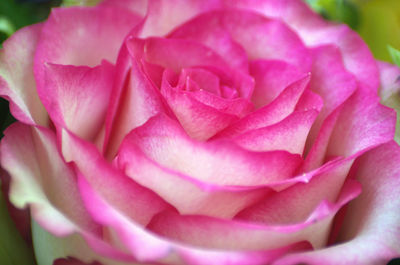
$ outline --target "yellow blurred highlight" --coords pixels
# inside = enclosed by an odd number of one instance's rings
[[[400,0],[353,0],[358,7],[361,15],[360,18],[359,28],[357,30],[367,43],[373,52],[376,58],[385,61],[392,62],[392,60],[388,50],[388,45],[392,46],[397,49],[400,49]]]

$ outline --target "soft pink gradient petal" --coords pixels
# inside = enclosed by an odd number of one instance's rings
[[[296,111],[303,111],[314,110],[318,112],[320,112],[324,106],[324,102],[322,98],[317,94],[308,89],[304,91],[304,92],[301,96],[296,105],[295,110]]]
[[[125,136],[133,129],[145,123],[150,118],[160,112],[167,113],[167,107],[159,91],[148,78],[137,61],[132,61],[130,64],[130,68],[126,74],[124,81],[116,84],[123,87],[113,87],[119,89],[120,96],[119,99],[115,98],[112,99],[112,103],[116,111],[113,115],[108,117],[114,119],[113,124],[108,123],[108,128],[109,136],[107,150],[107,158],[113,158],[118,149],[120,144]],[[110,111],[107,115],[111,115]]]
[[[118,157],[118,164],[130,177],[142,185],[151,189],[172,205],[176,207],[179,212],[183,214],[201,214],[209,216],[215,216],[223,218],[231,218],[242,209],[256,202],[268,192],[268,189],[258,189],[252,188],[235,190],[228,187],[205,183],[191,177],[175,171],[167,169],[149,160],[141,151],[129,145],[129,149],[123,150]],[[127,145],[123,144],[123,148]]]
[[[75,230],[74,226],[71,222],[83,224],[83,228],[91,230],[98,228],[90,219],[82,206],[75,182],[73,170],[66,165],[58,152],[55,140],[55,135],[50,131],[46,129],[29,127],[18,122],[7,129],[1,145],[1,162],[3,167],[8,171],[12,178],[10,197],[11,200],[17,207],[22,208],[31,203],[34,216],[40,223],[55,234],[60,235],[67,235]],[[69,192],[62,197],[56,195],[68,188]],[[73,219],[69,220],[63,215],[65,215]],[[75,204],[77,207],[70,207]]]
[[[396,122],[396,113],[394,110],[379,104],[379,100],[375,93],[366,92],[359,90],[348,99],[343,107],[330,137],[326,155],[328,159],[332,157],[341,156],[349,156],[361,151],[365,151],[376,146],[389,141],[394,137]]]
[[[63,129],[61,138],[62,146],[62,152],[67,162],[74,162],[79,172],[81,177],[87,184],[85,186],[90,187],[104,200],[112,202],[117,209],[127,214],[134,222],[145,225],[151,218],[154,214],[171,207],[151,191],[139,185],[126,176],[121,172],[115,168],[103,158],[94,145],[79,138],[67,131]],[[83,196],[85,192],[81,190]]]
[[[314,265],[325,264],[331,265],[360,264],[386,264],[389,260],[400,256],[400,215],[398,210],[400,207],[399,192],[400,188],[399,168],[400,156],[400,147],[394,142],[389,142],[364,154],[358,161],[356,177],[361,183],[363,190],[360,196],[349,204],[342,226],[338,243],[330,247],[315,251],[286,256],[274,264],[284,265],[289,264],[305,263]]]
[[[311,147],[320,132],[322,124],[329,115],[352,95],[357,88],[357,82],[353,75],[351,74],[345,69],[340,51],[336,46],[330,45],[326,45],[312,49],[313,60],[312,73],[310,84],[310,89],[322,97],[324,105],[318,117],[311,130],[307,143],[307,151],[314,147]]]
[[[295,107],[309,82],[311,76],[307,75],[294,82],[284,89],[274,101],[267,105],[251,113],[245,117],[234,123],[218,134],[216,137],[233,137],[241,134],[247,131],[265,127],[281,121],[294,111]]]
[[[286,246],[306,240],[310,242],[314,247],[319,248],[325,245],[329,231],[330,224],[336,212],[345,204],[360,194],[360,185],[353,181],[349,181],[337,201],[333,203],[328,201],[321,202],[307,218],[301,222],[289,225],[264,225],[232,220],[221,219],[204,216],[188,215],[184,216],[173,212],[163,212],[154,217],[152,221],[148,226],[149,229],[165,237],[184,243],[203,248],[225,250],[266,250]]]
[[[268,192],[264,185],[290,177],[301,161],[300,157],[284,152],[253,153],[240,148],[229,142],[216,142],[202,143],[194,141],[187,136],[176,123],[163,116],[156,116],[144,125],[131,132],[123,143],[117,157],[117,163],[122,170],[140,184],[153,190],[177,208],[181,213],[204,214],[217,216],[232,217],[240,210],[252,203]]]
[[[171,36],[178,37],[192,38],[191,36],[210,34],[220,34],[220,32],[228,33],[234,41],[241,45],[247,53],[250,60],[257,59],[272,59],[281,60],[292,64],[296,66],[303,72],[309,71],[311,66],[311,58],[308,50],[303,44],[299,37],[283,23],[278,20],[273,20],[265,17],[257,13],[246,10],[232,9],[230,10],[221,10],[205,13],[200,15],[176,29]],[[193,37],[194,40],[199,37]]]
[[[210,0],[206,1],[202,0],[149,0],[148,8],[146,18],[139,33],[139,37],[163,36],[172,30],[177,26],[201,13],[221,7],[221,0]]]
[[[42,27],[40,23],[19,30],[3,43],[3,47],[0,52],[0,95],[10,101],[10,108],[11,112],[15,118],[24,123],[31,124],[35,124],[45,126],[48,124],[48,116],[36,92],[36,86],[33,73],[33,62],[34,54]]]
[[[209,91],[200,90],[198,91],[193,91],[189,93],[189,96],[200,102],[212,107],[222,112],[240,117],[243,117],[250,113],[253,109],[253,104],[249,100],[241,98],[232,98],[234,99],[224,98],[219,96],[208,92]]]
[[[126,141],[127,145],[122,147],[122,151],[129,151],[131,147],[137,147],[151,159],[163,166],[173,170],[187,174],[201,181],[222,185],[238,185],[243,186],[262,185],[271,182],[289,178],[301,161],[300,156],[281,151],[271,152],[253,152],[243,149],[231,142],[223,140],[221,141],[199,142],[192,139],[187,136],[178,123],[165,116],[159,115],[149,120],[149,122],[133,131],[127,136]]]
[[[276,249],[271,250],[259,251],[232,251],[210,250],[187,248],[181,248],[179,252],[181,256],[185,263],[183,264],[196,265],[205,265],[203,264],[212,265],[264,265],[269,263],[286,254],[296,252],[307,250],[312,248],[308,242],[303,241],[303,242],[296,243],[291,245]]]
[[[255,81],[255,87],[254,92],[252,98],[253,103],[255,104],[256,108],[262,107],[272,102],[287,86],[296,81],[304,76],[297,68],[283,61],[265,60],[255,60],[250,63],[250,74],[254,77]]]
[[[290,152],[290,153],[302,155],[304,150],[305,145],[310,129],[318,114],[318,110],[310,110],[308,111],[294,112],[282,121],[273,125],[268,126],[248,131],[240,135],[234,137],[233,141],[246,149],[254,151],[263,151],[282,150]]]
[[[340,105],[329,114],[323,123],[314,143],[307,155],[303,169],[305,172],[316,168],[326,161],[339,156],[345,157],[348,156],[358,156],[370,149],[393,139],[396,123],[396,114],[394,110],[379,104],[379,98],[375,93],[358,88],[344,103]],[[349,120],[353,121],[350,124]]]
[[[16,123],[7,129],[1,144],[1,165],[10,173],[12,180],[10,194],[10,199],[16,207],[22,208],[29,204],[32,215],[37,222],[47,230],[58,236],[65,236],[76,232],[81,233],[94,250],[100,252],[109,257],[124,260],[131,260],[129,256],[117,250],[102,240],[101,226],[92,220],[84,206],[78,190],[75,173],[63,160],[57,148],[55,136],[50,130],[39,127],[29,127],[20,123]]]
[[[125,9],[128,9],[136,14],[141,15],[139,16],[145,17],[147,10],[149,0],[102,0],[98,5],[110,6],[114,6]]]
[[[45,76],[46,80],[44,86],[39,88],[38,93],[52,120],[56,125],[66,128],[83,138],[89,140],[93,140],[98,133],[103,125],[111,91],[114,74],[114,66],[104,61],[102,65],[92,68],[81,66],[67,66],[50,64],[46,64]]]
[[[103,59],[113,63],[116,61],[117,55],[125,36],[128,34],[129,30],[139,22],[141,18],[130,11],[115,7],[109,6],[98,6],[96,7],[83,7],[57,8],[53,9],[48,19],[45,23],[42,30],[36,51],[35,58],[34,69],[36,81],[39,87],[43,86],[44,79],[45,63],[61,64],[66,65],[88,66],[92,67],[98,65]]]
[[[310,90],[318,94],[323,98],[324,104],[322,119],[323,119],[346,100],[356,90],[357,86],[356,80],[353,75],[346,70],[343,64],[343,60],[339,49],[331,44],[312,49],[313,60],[312,73],[310,84]]]
[[[246,73],[249,71],[249,63],[247,54],[243,47],[233,40],[229,32],[223,29],[219,29],[215,28],[211,31],[208,29],[198,28],[199,25],[194,25],[189,29],[185,29],[185,27],[179,27],[166,37],[170,38],[189,39],[194,41],[199,42],[207,46],[216,52],[221,56],[229,63],[231,67],[236,68]]]
[[[300,37],[308,47],[314,47],[327,44],[332,44],[336,45],[340,48],[346,69],[353,73],[361,83],[361,87],[375,91],[379,88],[379,75],[376,62],[368,47],[358,34],[350,29],[347,25],[339,25],[328,22],[311,10],[309,6],[302,0],[245,0],[231,1],[224,1],[226,7],[232,7],[250,9],[270,17],[281,19],[291,27]]]
[[[199,140],[206,140],[225,128],[235,121],[239,119],[239,117],[233,114],[224,112],[206,104],[198,100],[193,94],[188,91],[178,91],[175,87],[174,89],[164,75],[161,88],[161,93],[184,129],[192,138]]]
[[[95,220],[100,223],[113,229],[117,234],[119,239],[135,258],[140,261],[146,261],[155,260],[166,256],[170,251],[170,245],[168,242],[161,240],[150,233],[142,226],[130,217],[132,213],[126,210],[129,209],[121,209],[121,204],[126,204],[130,201],[118,201],[125,199],[115,196],[121,194],[121,191],[113,196],[115,198],[110,200],[110,196],[106,198],[91,186],[87,181],[85,177],[80,174],[78,176],[79,187],[85,204],[88,210]],[[149,206],[155,208],[150,204],[156,201],[152,200],[149,201],[138,198],[140,194],[135,193],[135,190],[129,189],[126,188],[131,194],[137,198],[129,202],[134,202],[136,208]]]
[[[200,43],[191,40],[177,39],[168,39],[156,37],[152,37],[144,40],[138,39],[133,39],[128,42],[131,49],[143,42],[143,59],[150,63],[159,65],[174,72],[179,73],[181,69],[196,66],[211,66],[218,67],[222,69],[229,68],[228,63],[220,56],[211,49]]]
[[[354,159],[349,160],[344,160],[340,162],[331,164],[324,170],[315,174],[311,180],[307,183],[298,183],[282,191],[271,193],[259,202],[239,213],[235,218],[242,220],[262,223],[270,225],[275,224],[291,224],[299,222],[306,219],[310,214],[322,201],[326,200],[332,202],[336,201],[340,194],[349,172],[351,166],[352,166]]]

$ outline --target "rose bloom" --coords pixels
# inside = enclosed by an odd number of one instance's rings
[[[1,143],[1,164],[11,177],[9,199],[18,208],[29,207],[32,218],[32,238],[38,265],[65,264],[180,264],[203,265],[308,264],[383,264],[400,255],[400,148],[394,141],[396,115],[394,110],[381,105],[380,101],[391,102],[397,98],[399,68],[376,61],[361,38],[346,26],[327,22],[313,12],[301,0],[106,0],[96,7],[55,8],[46,22],[21,29],[6,41],[0,55],[0,93],[10,101],[11,112],[18,121],[8,128]]]

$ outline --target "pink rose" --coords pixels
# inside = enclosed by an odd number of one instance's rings
[[[396,122],[395,111],[380,104],[379,94],[389,97],[398,91],[400,70],[390,65],[377,63],[360,37],[346,26],[329,23],[315,14],[301,0],[106,0],[97,7],[55,8],[46,22],[21,29],[6,42],[0,56],[0,93],[9,100],[12,113],[19,121],[8,128],[1,143],[1,165],[11,176],[10,201],[19,208],[29,206],[33,220],[33,241],[39,265],[74,263],[129,264],[251,265],[256,264],[382,264],[400,255],[400,147],[393,141]]]

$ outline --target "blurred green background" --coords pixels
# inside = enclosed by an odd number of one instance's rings
[[[389,62],[393,61],[388,51],[388,45],[400,50],[400,0],[304,0],[315,10],[327,19],[335,21],[347,23],[362,36],[369,46],[377,59],[384,60]],[[92,5],[100,0],[0,0],[0,45],[9,36],[18,29],[24,26],[45,20],[49,13],[52,7],[63,5],[65,6],[78,5]],[[34,265],[33,254],[31,250],[19,234],[7,212],[6,202],[0,194],[0,265]],[[8,110],[8,103],[5,99],[0,99],[0,139],[4,129],[10,125],[14,120]],[[390,261],[390,265],[400,264],[400,259]]]

